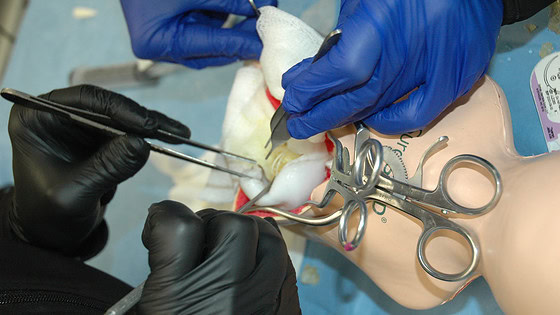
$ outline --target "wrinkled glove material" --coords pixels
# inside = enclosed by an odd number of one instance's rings
[[[153,137],[158,128],[186,137],[190,137],[190,130],[185,126],[161,114],[147,109],[121,95],[93,86],[83,85],[53,91],[40,97],[63,104],[110,116],[121,129],[129,134],[118,137],[110,137],[88,127],[81,126],[66,118],[15,104],[11,110],[8,130],[12,144],[14,184],[11,202],[7,211],[7,219],[12,231],[20,239],[33,245],[75,256],[92,237],[106,241],[107,228],[103,220],[107,204],[112,199],[118,184],[136,174],[147,161],[151,147],[140,137]],[[98,233],[100,228],[104,229],[104,236]]]
[[[254,11],[247,0],[232,0],[228,1],[214,0],[173,0],[163,1],[141,0],[120,0],[127,23],[134,53],[138,58],[173,62],[197,69],[228,64],[238,60],[258,59],[262,46],[255,29],[256,15]],[[221,28],[230,13],[236,15],[248,17],[231,28]],[[254,2],[258,7],[269,5],[277,6],[277,0],[262,0]]]
[[[337,27],[343,31],[339,42],[322,58],[311,65],[311,57],[296,65],[284,74],[282,84],[286,91],[282,106],[293,116],[288,122],[288,128],[292,137],[301,139],[360,120],[382,133],[395,134],[423,128],[436,118],[452,102],[469,91],[476,81],[484,75],[494,52],[496,41],[502,21],[503,5],[501,0],[445,1],[421,0],[382,0],[378,1],[356,0],[343,0]],[[410,92],[409,98],[395,102]]]
[[[297,292],[295,271],[288,255],[285,243],[274,220],[266,220],[258,217],[242,215],[229,211],[220,211],[208,209],[194,213],[184,205],[171,201],[164,201],[151,206],[142,236],[143,243],[149,251],[149,261],[151,272],[146,281],[142,297],[137,309],[144,314],[301,314]]]

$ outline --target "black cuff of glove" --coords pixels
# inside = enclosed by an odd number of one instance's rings
[[[503,0],[503,4],[504,8],[502,25],[506,25],[510,24],[527,19],[534,15],[538,12],[543,9],[547,6],[554,2],[554,0]]]

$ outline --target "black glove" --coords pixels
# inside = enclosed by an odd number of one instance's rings
[[[202,210],[196,214],[182,204],[171,201],[164,201],[151,206],[142,237],[143,243],[149,251],[149,262],[151,273],[146,281],[138,309],[142,314],[300,314],[295,271],[288,255],[286,246],[274,220],[266,221],[258,217],[242,215],[230,211]]]
[[[141,137],[154,137],[157,127],[187,137],[191,134],[187,127],[157,112],[148,110],[130,99],[118,94],[92,86],[83,85],[53,91],[40,97],[60,103],[107,115],[117,122],[114,126],[131,133],[127,136],[109,137],[92,128],[82,126],[62,117],[16,105],[10,110],[9,133],[12,144],[13,156],[14,189],[7,209],[2,209],[4,220],[17,237],[34,245],[51,249],[70,255],[82,257],[93,253],[84,253],[84,244],[103,242],[101,249],[106,241],[107,230],[103,220],[106,205],[112,198],[118,184],[132,176],[141,169],[148,159],[150,148]]]

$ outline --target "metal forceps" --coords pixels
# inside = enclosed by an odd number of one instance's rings
[[[469,277],[476,267],[480,258],[478,243],[464,228],[450,220],[420,206],[425,205],[438,208],[445,214],[450,212],[471,215],[478,215],[493,208],[500,198],[502,191],[502,182],[499,172],[491,163],[480,157],[467,154],[459,155],[449,160],[442,170],[436,190],[430,191],[390,178],[381,173],[383,158],[382,146],[378,140],[370,138],[370,133],[364,123],[355,123],[357,130],[355,142],[354,163],[350,166],[348,150],[335,138],[328,134],[335,146],[331,175],[321,202],[308,201],[306,204],[322,208],[328,205],[338,192],[344,199],[344,207],[329,215],[317,218],[312,218],[299,215],[273,207],[254,207],[243,211],[265,210],[295,222],[313,226],[323,226],[338,223],[339,240],[346,250],[352,250],[358,246],[364,233],[367,220],[367,209],[364,204],[369,201],[377,201],[395,208],[419,219],[424,226],[417,244],[417,256],[422,268],[430,275],[443,281],[458,281]],[[470,208],[457,204],[450,196],[446,185],[448,177],[457,164],[467,162],[477,164],[487,170],[493,178],[495,189],[492,199],[480,208]],[[463,236],[470,246],[472,258],[470,263],[462,272],[451,274],[440,272],[427,261],[425,251],[429,237],[438,230],[449,230]],[[348,226],[348,218],[356,209],[360,209],[360,219],[355,237],[351,242],[347,242]],[[413,181],[421,185],[422,166],[426,157],[443,141],[447,141],[447,137],[442,137],[425,152],[421,159]]]
[[[92,112],[82,109],[68,106],[34,96],[9,88],[3,88],[0,93],[2,97],[10,101],[27,107],[65,117],[84,126],[91,127],[111,136],[121,136],[127,133],[114,127],[115,123],[111,117],[101,114]],[[150,147],[151,150],[165,155],[173,157],[237,176],[242,177],[250,177],[249,175],[217,165],[159,145],[146,141]],[[173,139],[181,143],[197,147],[250,163],[256,164],[256,161],[251,159],[228,152],[179,136],[161,129],[157,130],[158,135]]]
[[[281,104],[273,115],[270,122],[271,135],[265,146],[266,149],[270,144],[271,147],[266,157],[266,160],[276,148],[286,142],[291,138],[287,128],[287,121],[290,116],[290,114],[285,111]],[[312,62],[314,63],[325,55],[338,41],[342,33],[342,29],[335,29],[326,36]]]
[[[478,215],[493,208],[500,198],[502,191],[502,183],[500,175],[496,168],[489,162],[482,158],[474,155],[465,154],[456,156],[448,161],[441,171],[437,187],[432,191],[427,190],[395,180],[383,174],[369,180],[367,185],[360,191],[360,195],[366,200],[374,200],[393,207],[415,217],[423,223],[423,229],[417,244],[417,257],[423,269],[430,275],[438,279],[446,281],[458,281],[469,277],[476,267],[479,260],[479,250],[477,242],[464,228],[450,220],[420,206],[420,204],[438,208],[445,214],[450,212],[471,215]],[[494,182],[495,188],[494,194],[490,201],[478,208],[470,208],[462,206],[453,200],[447,189],[447,179],[456,166],[464,161],[481,166],[489,172]],[[426,257],[426,250],[427,242],[432,234],[439,230],[450,230],[462,236],[468,243],[471,250],[471,262],[463,271],[451,274],[442,272],[434,268],[428,261]],[[370,164],[368,154],[372,151],[367,148],[370,144],[366,141],[361,143],[362,149],[356,157],[355,165]],[[418,170],[421,170],[426,153],[421,159]],[[357,141],[361,141],[357,136]],[[369,176],[377,176],[373,174]]]
[[[325,208],[338,193],[343,198],[344,203],[342,208],[326,216],[314,218],[296,214],[274,207],[265,207],[261,206],[238,210],[239,214],[257,210],[264,210],[281,216],[292,221],[312,226],[324,226],[339,223],[338,232],[339,241],[345,250],[349,251],[358,247],[365,233],[368,215],[368,209],[364,199],[360,194],[361,189],[374,185],[381,172],[383,159],[381,143],[374,139],[364,139],[365,131],[356,136],[356,142],[360,141],[360,146],[355,147],[354,156],[365,155],[364,150],[372,151],[370,164],[362,163],[350,163],[350,155],[348,149],[342,146],[341,142],[329,133],[326,133],[334,144],[334,156],[331,168],[331,176],[327,184],[323,197],[320,202],[308,201],[302,205],[313,205],[319,208]],[[359,223],[353,239],[348,242],[348,219],[357,209],[359,213]]]

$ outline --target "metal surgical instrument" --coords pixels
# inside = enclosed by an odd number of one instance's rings
[[[276,148],[286,142],[291,138],[287,128],[287,121],[290,115],[283,108],[281,104],[273,115],[270,122],[271,135],[265,146],[266,149],[271,143],[271,148],[266,157],[266,160]],[[315,62],[325,55],[338,41],[342,32],[340,29],[335,29],[326,36],[312,62],[313,63]]]
[[[272,207],[253,207],[239,213],[257,210],[265,210],[303,224],[315,226],[325,226],[339,222],[338,234],[339,240],[345,250],[353,250],[358,246],[364,235],[367,221],[368,211],[364,198],[357,193],[359,189],[376,184],[369,181],[377,181],[382,168],[382,147],[379,141],[369,138],[369,129],[359,131],[356,137],[356,142],[363,140],[368,146],[355,146],[354,156],[360,156],[371,151],[372,165],[362,163],[363,159],[350,165],[350,155],[348,149],[342,146],[340,142],[328,132],[329,137],[334,144],[334,156],[331,167],[331,176],[327,184],[323,197],[320,202],[308,201],[303,205],[312,205],[321,208],[326,207],[338,193],[344,200],[343,208],[329,215],[318,218],[310,218]],[[360,217],[357,231],[352,240],[348,242],[348,220],[351,214],[358,209]],[[364,174],[368,174],[367,181],[364,182]]]
[[[450,159],[442,169],[437,186],[433,191],[426,190],[411,184],[404,183],[389,177],[381,172],[382,150],[379,141],[369,137],[370,133],[365,125],[358,123],[355,144],[355,156],[354,163],[350,165],[348,150],[335,138],[329,135],[335,146],[332,174],[321,202],[307,202],[306,204],[323,208],[331,201],[333,193],[339,193],[344,199],[344,207],[329,215],[317,218],[305,217],[272,207],[254,207],[245,211],[265,210],[302,224],[320,226],[339,223],[339,240],[347,251],[358,245],[365,230],[365,221],[368,215],[362,209],[364,202],[375,201],[388,205],[420,220],[424,227],[417,244],[417,257],[420,264],[427,273],[438,279],[446,281],[457,281],[468,278],[475,269],[480,258],[479,248],[477,242],[466,229],[450,220],[421,206],[440,209],[443,214],[456,213],[468,215],[478,215],[493,208],[502,194],[502,182],[499,172],[491,163],[480,157],[468,154],[459,155]],[[454,201],[447,190],[447,179],[456,166],[463,162],[475,164],[484,168],[491,175],[495,188],[492,198],[485,205],[475,208],[466,207]],[[437,230],[448,230],[458,234],[466,240],[471,250],[471,261],[463,271],[451,274],[442,272],[434,268],[426,259],[426,247],[429,239]],[[360,219],[354,240],[349,243],[344,241],[348,228],[348,218],[355,209],[360,209]],[[421,159],[417,172],[421,173],[424,160],[442,141],[447,141],[447,137],[442,137],[428,149]],[[421,185],[421,179],[414,181]]]
[[[260,14],[261,14],[258,8],[254,2],[254,0],[248,0],[248,1],[255,13],[258,19],[259,16],[260,18]]]
[[[126,132],[111,126],[117,125],[111,117],[101,114],[61,104],[30,95],[10,88],[5,88],[0,91],[0,95],[4,98],[10,101],[27,107],[65,117],[83,125],[94,128],[112,136],[121,136],[126,135]],[[159,145],[146,141],[149,145],[151,150],[156,152],[220,171],[241,177],[250,177],[249,175],[217,165]],[[157,132],[160,136],[173,139],[181,143],[212,151],[229,157],[256,164],[254,160],[215,148],[166,131],[158,128]]]

